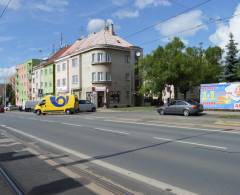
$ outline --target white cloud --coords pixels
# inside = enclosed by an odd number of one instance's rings
[[[116,6],[121,6],[128,2],[128,0],[112,0],[113,4],[118,5]]]
[[[64,12],[66,8],[69,4],[68,0],[46,0],[41,3],[33,3],[31,6],[32,9],[38,10],[46,12],[53,12],[55,11],[60,12]]]
[[[5,42],[10,41],[14,39],[14,37],[10,36],[0,36],[0,43],[3,42]]]
[[[6,67],[2,68],[0,66],[0,82],[3,82],[3,79],[7,78],[15,74],[16,68],[15,70],[15,66],[11,67],[8,67],[4,68]]]
[[[139,16],[139,11],[137,10],[133,11],[128,9],[122,9],[124,10],[120,10],[114,13],[113,15],[121,19],[126,18],[135,18]]]
[[[190,36],[194,35],[201,29],[205,29],[208,27],[204,25],[203,18],[203,14],[201,10],[195,10],[181,15],[165,22],[157,25],[156,28],[160,33],[163,36],[182,36],[180,37],[186,36]],[[185,31],[186,29],[190,29],[188,28],[194,28],[192,30]],[[197,28],[195,28],[196,26],[200,26]]]
[[[234,37],[234,40],[238,43],[238,47],[240,50],[240,33],[239,28],[240,20],[240,16],[235,16],[237,17],[234,17],[226,24],[221,23],[217,25],[217,28],[215,32],[211,36],[210,34],[209,40],[213,43],[221,47],[221,48],[225,48],[229,41],[229,34],[232,33],[233,33]],[[240,3],[236,8],[234,14],[235,15],[239,15],[240,13]]]
[[[22,3],[22,0],[12,0],[9,5],[8,8],[13,10],[17,10],[21,7]],[[0,0],[0,8],[1,6],[4,7],[8,4],[9,0]]]
[[[111,19],[106,20],[106,21],[102,19],[97,18],[95,19],[91,19],[88,23],[87,27],[87,31],[90,33],[93,32],[97,32],[103,29],[107,23],[108,26],[108,24],[112,24],[113,22],[113,20]]]
[[[169,0],[135,0],[135,6],[140,9],[143,9],[149,6],[155,6],[153,7],[162,6],[170,6],[171,4]]]

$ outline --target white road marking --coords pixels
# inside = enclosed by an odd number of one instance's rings
[[[71,126],[82,127],[82,125],[69,123],[62,122],[61,124],[67,125]]]
[[[3,143],[14,142],[15,140],[11,138],[2,138],[4,139],[0,139],[0,143]]]
[[[102,131],[115,133],[120,134],[129,135],[129,133],[127,132],[120,131],[107,129],[99,128],[93,128],[96,130]]]
[[[7,129],[14,132],[25,136],[38,141],[42,143],[55,148],[63,151],[70,154],[74,155],[79,158],[87,160],[87,159],[91,159],[91,163],[92,163],[110,170],[122,175],[130,178],[135,180],[149,185],[162,190],[171,189],[172,191],[170,192],[180,195],[195,195],[196,193],[191,192],[175,186],[165,183],[160,181],[137,173],[114,165],[103,161],[101,160],[93,160],[92,161],[93,157],[87,155],[71,149],[46,140],[21,131],[21,130],[6,126]]]
[[[95,130],[107,132],[115,133],[119,134],[130,135],[128,134],[130,133],[121,131],[108,129],[94,127],[86,126],[87,127]],[[72,126],[81,127],[83,127],[83,125],[75,124],[71,123],[67,123],[63,122],[61,124]]]
[[[131,124],[141,125],[152,126],[161,127],[174,128],[187,130],[191,131],[191,130],[195,131],[199,131],[214,132],[223,133],[232,134],[236,134],[240,135],[240,131],[236,132],[235,130],[235,132],[229,131],[225,131],[222,129],[210,129],[200,128],[192,127],[178,126],[170,125],[160,124],[152,123],[136,122],[126,121],[114,120],[110,120],[108,119],[103,121],[110,122],[120,123]]]
[[[227,147],[218,146],[212,145],[203,144],[199,143],[191,142],[184,141],[171,139],[159,137],[154,137],[154,139],[168,141],[175,143],[179,143],[192,145],[204,147],[213,148],[225,150],[227,150]]]

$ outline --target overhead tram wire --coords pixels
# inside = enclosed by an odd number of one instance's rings
[[[200,27],[204,27],[205,25],[209,25],[213,23],[220,22],[225,23],[229,21],[231,19],[235,17],[240,16],[240,13],[237,13],[237,14],[230,16],[222,18],[213,19],[205,24],[201,24],[194,26],[190,28],[185,29],[181,31],[174,33],[170,35],[163,36],[160,38],[159,38],[152,40],[144,42],[138,45],[145,45],[158,41],[163,38],[169,38],[180,34],[185,32],[200,28]]]
[[[143,28],[144,29],[141,29],[126,36],[123,38],[128,38],[143,32],[156,26],[157,25],[158,25],[172,19],[177,17],[183,14],[193,10],[206,4],[210,2],[211,1],[213,0],[207,0],[205,1],[204,1],[200,3],[188,8],[181,12],[173,16],[171,16],[161,21],[154,24],[152,24]]]
[[[12,0],[9,0],[2,12],[0,16],[1,19],[9,6]]]

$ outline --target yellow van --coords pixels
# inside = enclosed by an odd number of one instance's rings
[[[79,111],[79,107],[78,98],[73,95],[63,96],[53,96],[47,95],[49,96],[45,96],[40,103],[35,106],[35,113],[38,115],[44,114],[52,112],[64,112],[67,114],[72,114]]]

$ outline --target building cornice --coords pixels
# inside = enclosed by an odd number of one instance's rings
[[[77,50],[74,52],[56,60],[54,61],[56,62],[60,62],[77,55],[85,53],[93,50],[100,49],[109,49],[125,51],[131,51],[132,49],[141,50],[141,51],[144,50],[140,47],[136,46],[124,47],[112,45],[104,44],[100,44],[102,45],[97,45],[90,47],[80,50]]]

